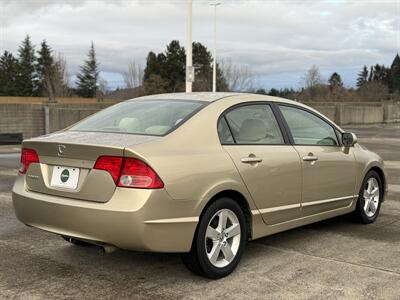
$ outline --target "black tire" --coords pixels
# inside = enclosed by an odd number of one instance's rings
[[[94,245],[80,240],[78,240],[70,237],[64,236],[62,236],[63,239],[68,242],[72,244],[77,246],[86,247],[92,246]]]
[[[381,205],[383,198],[383,187],[381,179],[377,172],[373,171],[369,171],[365,177],[361,186],[357,203],[356,208],[353,214],[354,220],[360,223],[365,224],[369,224],[374,222],[377,218],[379,214]],[[373,215],[368,215],[364,208],[365,202],[364,196],[364,192],[367,188],[368,182],[371,178],[374,178],[378,184],[379,188],[379,199],[376,211]]]
[[[243,253],[247,239],[247,232],[245,215],[240,206],[233,200],[229,198],[221,198],[211,204],[204,212],[199,222],[194,238],[191,249],[189,253],[182,254],[182,259],[186,267],[195,274],[207,277],[212,279],[216,279],[224,277],[232,273],[237,266]],[[228,265],[221,267],[217,267],[211,263],[207,255],[206,231],[209,224],[218,212],[225,209],[225,210],[229,210],[235,214],[240,225],[240,238],[236,239],[240,241],[236,254],[233,259]],[[232,243],[233,238],[229,241]],[[229,239],[227,239],[227,244]]]

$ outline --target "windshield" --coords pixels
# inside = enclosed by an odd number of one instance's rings
[[[204,106],[207,103],[202,101],[170,100],[134,100],[118,104],[104,110],[82,121],[69,129],[75,131],[93,131],[104,132],[125,133],[151,135],[162,136],[168,133],[185,121]]]

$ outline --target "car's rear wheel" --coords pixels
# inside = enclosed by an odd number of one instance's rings
[[[240,206],[234,200],[227,198],[222,198],[211,204],[206,210],[201,217],[190,252],[182,255],[184,264],[193,272],[200,275],[215,279],[229,275],[235,269],[239,262],[243,252],[247,238],[246,222],[244,214]]]
[[[379,214],[381,204],[383,197],[383,189],[382,182],[378,173],[374,171],[369,171],[364,179],[364,180],[360,190],[357,204],[356,209],[354,213],[356,220],[362,223],[367,224],[371,223],[375,221]]]

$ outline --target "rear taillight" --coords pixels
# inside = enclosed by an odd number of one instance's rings
[[[143,188],[154,189],[163,188],[164,184],[162,181],[152,168],[142,161],[134,158],[125,158],[123,164],[118,183],[118,186],[122,187]]]
[[[109,172],[117,186],[122,187],[136,188],[155,189],[163,188],[164,184],[154,170],[144,162],[138,159],[132,158],[126,158],[110,156],[102,156],[97,159],[94,169],[104,170]]]
[[[23,148],[21,152],[21,165],[19,171],[21,174],[25,174],[27,171],[31,163],[39,163],[39,158],[37,153],[35,150],[26,148]]]
[[[100,156],[97,160],[95,164],[94,169],[103,170],[109,172],[113,179],[116,184],[118,181],[119,176],[123,159],[122,157],[108,156]]]

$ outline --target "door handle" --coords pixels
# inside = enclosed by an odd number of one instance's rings
[[[246,158],[241,158],[241,162],[244,163],[252,164],[253,163],[258,163],[262,162],[262,158],[256,157],[244,157]]]
[[[317,161],[318,159],[319,158],[311,153],[307,154],[309,155],[303,157],[303,159],[302,157],[303,161],[308,161],[312,162],[313,161]]]

